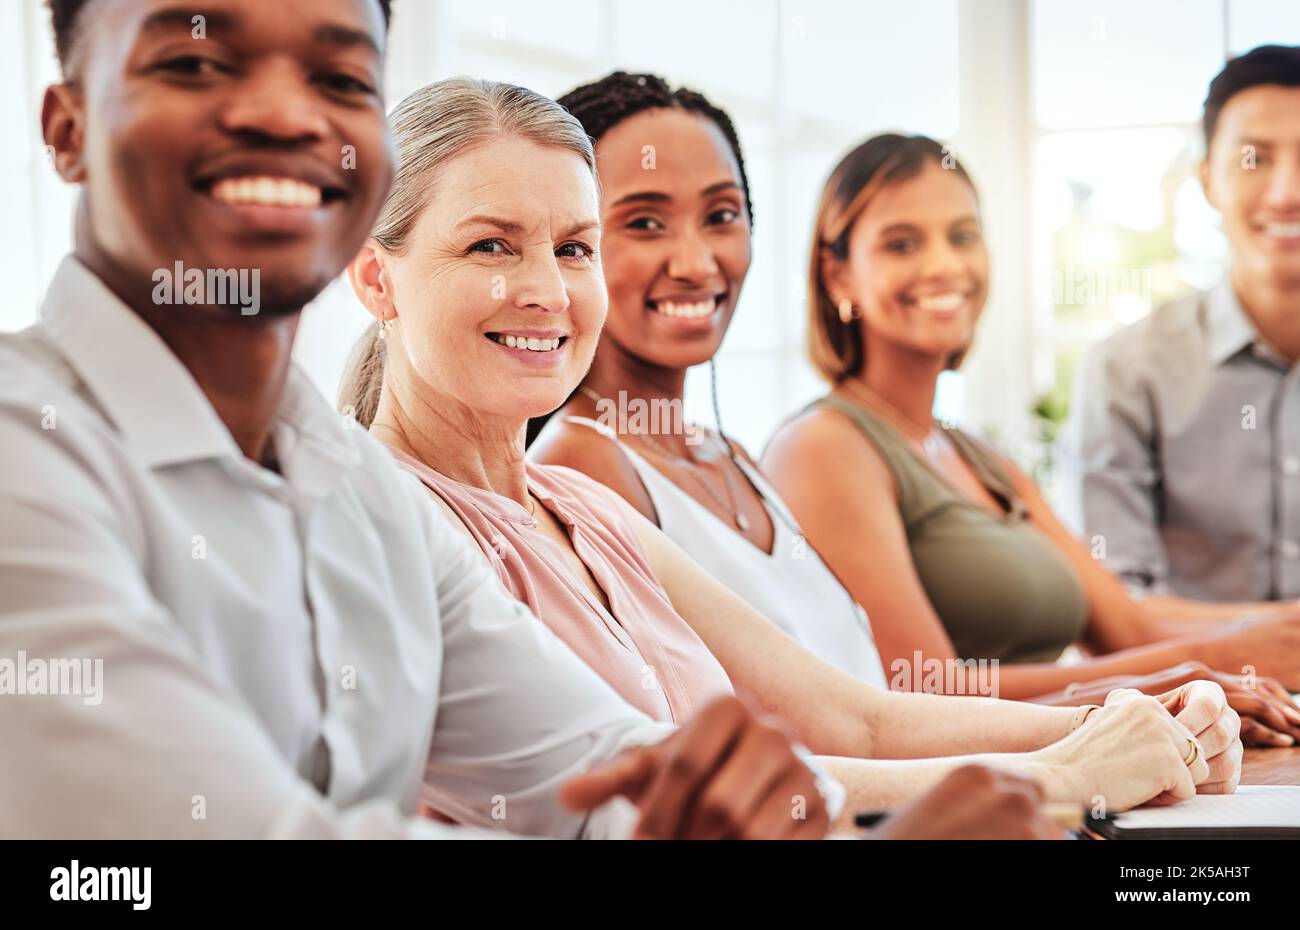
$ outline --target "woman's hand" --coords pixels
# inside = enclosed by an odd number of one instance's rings
[[[1165,694],[1157,696],[1158,700],[1175,720],[1187,728],[1199,742],[1208,762],[1208,776],[1196,786],[1198,793],[1231,793],[1235,791],[1240,778],[1243,749],[1240,733],[1240,719],[1237,713],[1229,706],[1223,689],[1210,681],[1193,681]]]
[[[1069,690],[1068,698],[1053,696],[1049,703],[1067,702],[1081,704],[1102,703],[1109,692],[1119,687],[1131,688],[1153,696],[1159,696],[1195,680],[1212,680],[1223,688],[1229,706],[1241,716],[1241,739],[1244,745],[1263,747],[1288,747],[1300,742],[1300,710],[1280,683],[1270,678],[1230,674],[1213,670],[1201,662],[1189,661],[1155,673],[1139,676],[1117,676],[1080,683]]]
[[[1130,689],[1117,689],[1107,696],[1105,706],[1092,713],[1082,727],[1055,743],[1030,755],[1047,769],[1043,776],[1053,799],[1075,801],[1111,812],[1123,811],[1158,798],[1162,800],[1183,800],[1195,796],[1198,784],[1208,781],[1211,772],[1205,754],[1188,727],[1176,720],[1159,700]],[[1199,710],[1189,719],[1198,724],[1206,712]]]
[[[930,790],[888,817],[880,826],[864,835],[869,839],[946,840],[981,839],[1064,839],[1064,833],[1045,813],[1043,788],[1034,780],[973,763],[954,770]]]
[[[1276,679],[1224,673],[1207,669],[1207,673],[1198,677],[1216,682],[1224,689],[1230,707],[1241,716],[1241,737],[1243,744],[1261,747],[1288,747],[1300,742],[1300,710],[1283,686]]]

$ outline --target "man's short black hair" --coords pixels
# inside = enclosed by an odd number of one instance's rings
[[[92,0],[46,0],[49,9],[59,63],[66,77],[69,58],[75,42],[75,31],[78,25],[78,19],[84,9]],[[392,0],[378,0],[382,11],[386,28],[390,20]]]
[[[1254,87],[1263,85],[1300,86],[1300,46],[1263,45],[1230,60],[1212,81],[1204,105],[1202,122],[1206,148],[1208,153],[1223,108],[1232,96]]]

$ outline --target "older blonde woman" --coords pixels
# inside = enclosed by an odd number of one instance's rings
[[[1115,691],[1101,708],[1056,708],[972,698],[890,693],[822,663],[693,563],[652,524],[613,493],[571,469],[525,463],[524,439],[527,420],[561,405],[586,373],[605,317],[606,297],[599,257],[600,216],[591,145],[581,126],[558,105],[519,87],[460,79],[429,85],[400,104],[393,117],[401,167],[375,232],[348,269],[354,289],[376,322],[359,346],[343,391],[342,404],[380,438],[478,544],[508,587],[628,700],[658,719],[684,721],[708,698],[740,687],[789,723],[812,751],[837,758],[828,763],[850,792],[848,811],[903,802],[971,759],[1032,777],[1053,800],[1087,801],[1103,795],[1111,810],[1202,791],[1232,791],[1240,773],[1239,721],[1217,685],[1196,681],[1158,699]]]

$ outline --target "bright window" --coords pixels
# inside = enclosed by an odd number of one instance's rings
[[[1196,172],[1203,148],[1199,122],[1208,84],[1228,57],[1263,43],[1300,43],[1300,5],[1286,0],[1091,0],[1087,3],[1035,0],[1031,10],[1033,113],[1032,123],[1035,382],[1043,428],[1049,438],[1066,411],[1077,362],[1090,345],[1190,289],[1210,287],[1221,275],[1226,252],[1216,213],[1205,201]],[[1050,461],[1039,476],[1050,477]]]

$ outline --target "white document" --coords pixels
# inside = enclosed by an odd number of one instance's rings
[[[1227,795],[1200,795],[1170,806],[1135,809],[1115,816],[1115,823],[1125,829],[1145,829],[1216,828],[1243,829],[1267,827],[1287,827],[1300,829],[1300,786],[1239,785],[1235,794]]]

